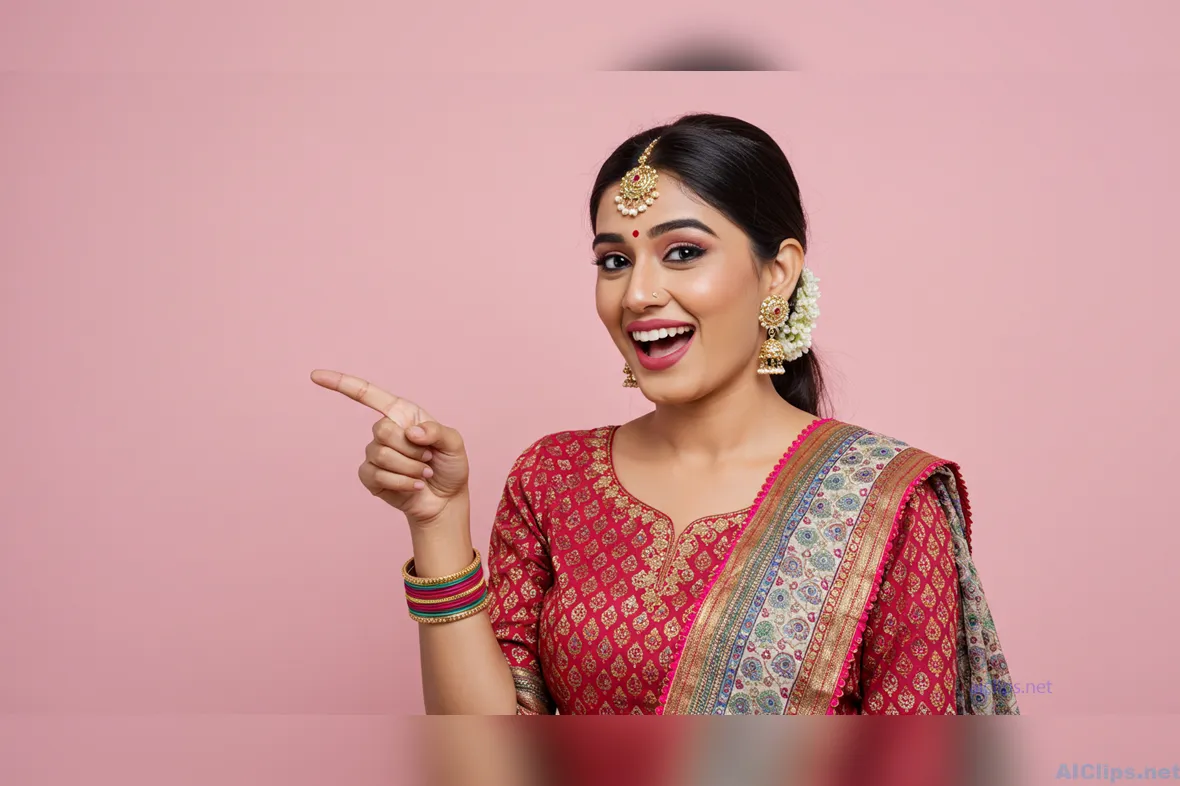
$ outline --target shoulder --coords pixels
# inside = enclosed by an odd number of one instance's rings
[[[608,454],[611,435],[616,426],[602,426],[596,428],[558,431],[545,435],[529,444],[516,458],[512,467],[512,474],[558,471],[580,469],[588,463],[605,461]]]
[[[887,433],[870,428],[862,424],[832,419],[832,425],[842,430],[851,441],[851,445],[858,449],[877,447],[891,447],[899,450],[915,447],[909,442]]]
[[[894,512],[902,526],[916,518],[928,523],[942,519],[954,519],[953,524],[960,525],[969,545],[972,517],[962,472],[958,461],[935,454],[897,438],[871,430],[853,426],[849,436],[853,439],[849,449],[855,449],[858,456],[856,463],[875,476],[873,484],[877,489],[878,499],[891,501],[883,513]]]
[[[519,507],[528,507],[542,528],[546,528],[550,512],[578,489],[588,487],[609,468],[609,448],[611,435],[615,427],[606,426],[590,429],[566,430],[548,434],[532,442],[515,459],[506,481],[505,496]]]
[[[943,491],[949,489],[954,496],[965,495],[958,462],[943,457],[894,436],[853,424],[836,421],[832,433],[839,445],[835,448],[838,453],[837,466],[853,475],[855,480],[873,488],[872,495],[887,510],[906,509],[916,496],[926,500],[943,496]]]
[[[916,473],[927,473],[943,465],[954,465],[955,463],[900,438],[855,424],[838,421],[832,422],[843,435],[846,446],[846,453],[858,454],[857,461],[884,471],[888,466],[890,476],[907,476]]]

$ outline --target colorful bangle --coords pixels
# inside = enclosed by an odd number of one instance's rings
[[[411,613],[427,617],[445,616],[460,613],[467,610],[476,605],[484,599],[486,593],[482,591],[479,594],[465,599],[455,600],[435,606],[410,606]]]
[[[432,606],[442,604],[460,602],[466,602],[473,599],[473,596],[480,594],[486,589],[486,584],[481,578],[481,581],[462,591],[451,595],[441,597],[423,598],[414,597],[407,594],[407,599],[411,607],[422,606]]]
[[[408,607],[411,618],[421,623],[436,624],[458,621],[479,613],[489,606],[492,599],[483,571],[480,552],[473,549],[474,560],[462,570],[445,576],[426,578],[416,576],[414,559],[408,560],[403,567],[403,576]]]
[[[414,599],[431,599],[446,596],[462,594],[482,582],[484,578],[481,571],[476,571],[468,577],[452,583],[435,587],[419,587],[406,583],[405,588],[407,596]]]
[[[424,578],[414,575],[415,563],[413,558],[409,559],[402,568],[403,578],[406,584],[418,588],[433,588],[459,582],[481,568],[481,555],[477,549],[473,549],[474,557],[471,563],[460,571],[446,576],[429,578]]]
[[[474,604],[457,611],[434,614],[410,611],[411,618],[420,623],[427,624],[441,624],[454,622],[471,617],[485,610],[491,603],[493,597],[490,592],[485,592],[481,599]]]

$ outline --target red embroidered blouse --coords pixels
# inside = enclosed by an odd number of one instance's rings
[[[670,518],[630,495],[616,477],[610,452],[615,425],[591,430],[559,432],[537,441],[516,460],[508,478],[494,523],[489,554],[489,585],[494,598],[489,610],[493,627],[516,681],[520,714],[654,714],[683,622],[751,508],[695,520],[675,539]],[[852,662],[836,714],[955,714],[956,634],[959,596],[949,527],[933,489],[922,483],[909,499],[859,651]]]

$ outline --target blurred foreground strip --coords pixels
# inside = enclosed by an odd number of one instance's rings
[[[430,717],[414,722],[411,748],[416,758],[416,781],[442,786],[581,786],[634,783],[649,786],[711,786],[715,784],[818,786],[961,786],[1022,783],[1016,774],[1015,737],[1002,719],[941,717],[921,718],[765,718],[580,717],[560,718],[466,718]]]

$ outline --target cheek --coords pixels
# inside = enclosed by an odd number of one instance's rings
[[[600,279],[596,284],[595,291],[595,300],[596,310],[600,318],[609,328],[618,323],[621,310],[621,303],[619,295],[612,286],[612,282],[606,282]]]
[[[746,308],[751,282],[742,280],[724,265],[718,265],[703,269],[686,281],[683,293],[685,307],[691,309],[702,320],[714,315],[740,315]],[[756,306],[753,317],[757,318]]]
[[[728,270],[701,270],[700,275],[686,281],[681,295],[684,307],[698,319],[703,328],[702,345],[709,353],[734,354],[735,358],[743,357],[765,337],[765,332],[758,323],[758,304],[753,298],[753,282]]]

